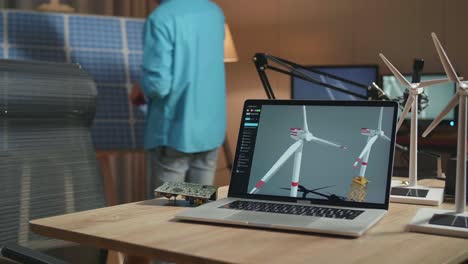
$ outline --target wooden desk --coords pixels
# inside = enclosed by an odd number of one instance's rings
[[[424,234],[405,232],[405,225],[410,222],[419,206],[400,204],[391,204],[389,214],[379,223],[362,237],[357,239],[318,235],[305,234],[227,226],[180,222],[172,219],[175,214],[187,208],[170,206],[164,198],[127,204],[31,221],[30,226],[33,231],[41,235],[80,243],[85,245],[121,251],[131,255],[156,256],[160,259],[180,263],[223,263],[227,262],[246,263],[397,263],[456,263],[468,259],[468,240],[464,239]],[[221,187],[220,197],[226,196],[227,187]],[[453,208],[453,204],[444,204],[443,207]]]

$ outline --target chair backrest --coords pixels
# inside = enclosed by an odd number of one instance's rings
[[[94,81],[77,65],[54,63],[23,61],[0,60],[0,244],[15,242],[21,245],[37,249],[55,247],[62,242],[41,237],[30,232],[28,225],[29,220],[101,207],[105,205],[102,179],[98,171],[95,153],[90,134],[90,127],[95,114],[97,90]]]

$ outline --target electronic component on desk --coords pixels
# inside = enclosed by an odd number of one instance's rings
[[[193,183],[179,182],[166,182],[154,190],[155,197],[165,197],[169,199],[173,197],[177,197],[179,195],[183,196],[190,204],[194,204],[199,205],[208,202],[208,200],[217,200],[217,191],[218,187],[209,185],[205,185]]]

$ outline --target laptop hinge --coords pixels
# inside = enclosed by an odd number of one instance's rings
[[[301,204],[311,204],[311,201],[307,200],[297,200],[296,203]]]

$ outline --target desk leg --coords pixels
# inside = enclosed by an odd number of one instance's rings
[[[107,259],[106,263],[109,264],[151,264],[151,259],[146,257],[134,256],[125,255],[125,254],[120,252],[109,250],[111,251],[108,251]]]
[[[106,264],[123,264],[124,262],[124,258],[125,258],[124,254],[120,253],[120,252],[109,250],[107,254],[107,259]]]

